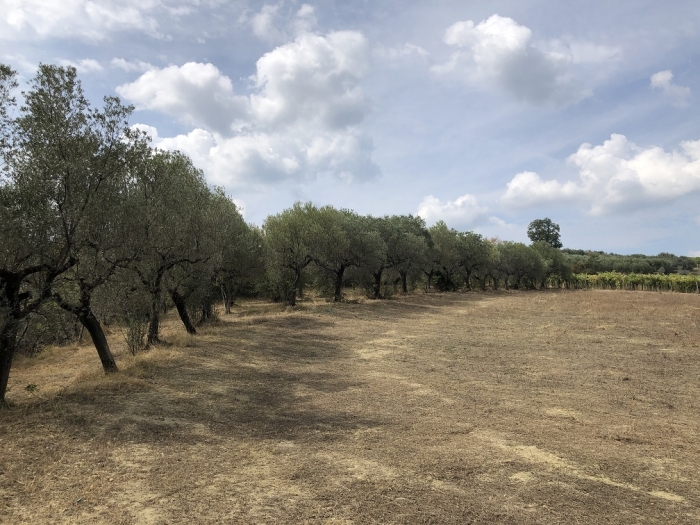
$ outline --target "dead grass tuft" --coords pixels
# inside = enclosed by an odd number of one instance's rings
[[[199,345],[199,341],[196,335],[191,335],[186,332],[176,332],[171,335],[168,342],[174,346],[184,348],[194,348]],[[216,325],[209,325],[205,328],[211,328]]]

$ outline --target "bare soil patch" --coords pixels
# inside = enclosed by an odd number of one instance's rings
[[[392,300],[337,304],[307,301],[294,311],[252,302],[190,338],[172,317],[165,322],[165,339],[174,343],[132,358],[123,350],[118,332],[111,337],[122,373],[104,378],[95,351],[89,347],[56,348],[37,359],[20,359],[10,378],[12,408],[0,412],[0,523],[301,523],[346,524],[383,523],[697,523],[700,519],[700,296],[687,294],[592,291],[410,295]]]

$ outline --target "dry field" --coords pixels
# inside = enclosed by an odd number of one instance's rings
[[[10,378],[12,408],[0,412],[0,523],[46,523],[313,523],[324,524],[401,523],[697,523],[700,519],[700,296],[667,293],[583,291],[412,295],[392,300],[337,304],[309,300],[292,312],[261,303],[248,303],[195,338],[187,337],[172,317],[165,322],[165,338],[173,343],[131,359],[123,350],[118,331],[111,336],[123,372],[107,379],[101,375],[97,356],[89,346],[53,349],[36,359],[20,359]]]

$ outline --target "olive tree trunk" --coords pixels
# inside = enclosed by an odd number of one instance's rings
[[[16,349],[16,339],[19,323],[14,319],[10,318],[3,327],[0,333],[0,405],[5,405],[5,396],[7,389],[12,363]]]
[[[170,295],[175,305],[180,318],[188,333],[193,335],[197,333],[195,328],[191,321],[187,310],[185,298],[176,290],[171,290]]]
[[[334,302],[340,302],[342,299],[342,287],[343,279],[345,268],[345,266],[341,266],[340,269],[334,272],[336,277],[335,279],[334,294]]]
[[[101,325],[99,321],[89,307],[79,314],[78,318],[81,323],[87,330],[90,335],[103,367],[104,373],[114,373],[119,371]]]
[[[373,272],[374,283],[373,284],[373,299],[381,299],[381,281],[383,273],[383,267],[376,272]]]

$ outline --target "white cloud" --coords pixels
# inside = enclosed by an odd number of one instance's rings
[[[536,104],[550,103],[563,104],[574,102],[590,95],[590,91],[574,78],[573,65],[609,61],[618,58],[620,53],[618,49],[582,41],[553,40],[549,42],[536,42],[529,28],[519,24],[510,18],[493,15],[478,24],[470,20],[455,23],[447,29],[444,38],[446,44],[458,48],[446,63],[435,66],[431,70],[440,75],[452,75],[462,78],[468,83],[484,89],[489,89],[496,86],[523,100]]]
[[[284,0],[274,4],[266,4],[256,13],[252,15],[244,15],[243,22],[248,24],[254,35],[262,41],[270,43],[280,43],[288,40],[294,35],[299,35],[313,30],[317,24],[314,7],[308,4],[304,4],[293,14],[284,12]]]
[[[673,74],[671,70],[665,70],[653,74],[650,78],[650,84],[653,89],[661,90],[663,94],[671,100],[674,106],[681,107],[687,106],[691,91],[689,87],[681,86],[673,83]]]
[[[405,43],[404,45],[391,47],[378,47],[375,51],[376,55],[380,57],[395,61],[396,60],[408,59],[418,57],[424,59],[429,57],[429,53],[423,48],[417,45],[409,43]]]
[[[32,77],[36,74],[38,67],[38,63],[35,62],[28,59],[22,54],[2,54],[2,62],[8,64],[13,64],[13,68],[18,70],[22,75],[22,77]]]
[[[641,148],[622,135],[613,134],[610,139],[597,146],[583,144],[576,153],[568,157],[568,162],[579,169],[579,181],[542,180],[537,173],[525,172],[516,175],[508,184],[501,201],[507,207],[524,208],[547,204],[575,203],[590,206],[590,212],[595,215],[639,208],[668,202],[683,196],[700,190],[700,140],[681,142],[679,149],[669,152],[659,147]]]
[[[251,107],[259,124],[274,127],[299,123],[335,128],[340,128],[361,122],[370,110],[370,104],[360,85],[360,81],[366,72],[369,60],[367,41],[361,33],[350,31],[339,31],[324,36],[307,33],[298,36],[295,41],[279,47],[260,58],[257,63],[257,72],[253,79],[259,91],[250,96]]]
[[[692,250],[690,251],[689,252],[689,256],[692,257],[699,257],[700,259],[700,250]]]
[[[575,65],[580,64],[599,64],[617,61],[622,58],[622,50],[618,47],[614,47],[598,44],[584,40],[580,40],[569,37],[561,37],[563,38],[553,39],[539,45],[535,44],[540,50],[552,59],[558,60]]]
[[[312,31],[317,26],[317,20],[315,14],[315,8],[308,4],[303,4],[297,12],[293,23],[296,33],[299,34]]]
[[[442,220],[451,225],[457,225],[461,227],[469,227],[477,224],[483,221],[486,217],[488,210],[487,208],[479,205],[477,199],[472,195],[466,194],[453,201],[443,202],[432,194],[423,198],[418,207],[417,214],[429,223],[433,223]]]
[[[120,31],[135,30],[160,38],[158,18],[164,15],[179,16],[186,12],[176,6],[164,6],[163,0],[123,0],[119,1],[63,0],[59,2],[54,0],[4,0],[0,16],[0,38],[12,40],[30,38],[79,38],[98,41],[103,40],[111,33]]]
[[[516,239],[523,236],[523,232],[527,229],[526,225],[515,223],[510,223],[496,216],[490,216],[487,221],[479,225],[479,232],[483,234],[488,238]]]
[[[128,61],[122,58],[116,58],[116,57],[111,60],[110,64],[112,68],[121,69],[128,72],[135,72],[133,71],[143,72],[151,70],[156,68],[155,66],[147,62],[139,60]]]
[[[250,19],[250,26],[255,36],[264,41],[271,42],[278,42],[284,40],[286,36],[281,30],[276,27],[276,21],[282,2],[274,5],[264,5],[259,12],[253,15]]]
[[[59,60],[59,65],[63,66],[67,66],[74,67],[78,73],[85,74],[89,73],[102,71],[103,69],[102,65],[96,60],[92,59],[83,59],[76,61],[67,60]]]
[[[541,179],[537,173],[527,172],[518,173],[507,185],[507,190],[501,201],[509,206],[524,208],[537,206],[539,204],[576,199],[580,193],[580,188],[574,183],[570,181],[562,185],[559,181],[553,180],[546,181]]]
[[[172,116],[186,123],[205,127],[223,133],[229,132],[233,126],[247,115],[247,101],[245,97],[235,95],[231,81],[211,64],[189,62],[180,67],[172,66],[161,69],[149,70],[132,83],[119,86],[115,89],[119,95],[135,103],[138,109],[157,110]]]
[[[320,175],[331,174],[347,182],[369,179],[377,175],[378,169],[371,159],[373,147],[370,139],[360,132],[351,129],[344,133],[330,131],[295,136],[282,133],[251,133],[225,137],[198,128],[187,134],[166,138],[159,137],[156,130],[150,130],[148,126],[137,125],[152,137],[154,146],[170,150],[179,150],[188,155],[199,168],[203,169],[210,183],[231,188],[258,187],[287,180],[302,181],[312,180]]]
[[[504,220],[496,216],[493,216],[489,217],[489,223],[500,227],[505,227],[512,226]]]
[[[264,184],[287,180],[302,181],[329,174],[346,181],[369,179],[378,174],[378,168],[372,161],[373,142],[360,127],[372,107],[360,85],[369,63],[368,43],[359,32],[342,31],[321,35],[302,33],[294,40],[267,53],[258,60],[256,74],[251,77],[253,93],[247,97],[235,95],[231,81],[213,65],[192,63],[148,71],[135,81],[118,87],[117,92],[140,108],[160,111],[195,125],[197,129],[188,134],[170,138],[157,137],[157,131],[151,130],[155,145],[169,149],[179,149],[192,157],[196,165],[205,170],[210,181],[227,187]]]
[[[151,125],[137,123],[132,125],[131,128],[135,129],[144,133],[150,137],[152,141],[157,143],[159,140],[159,135],[156,127],[150,126]]]

